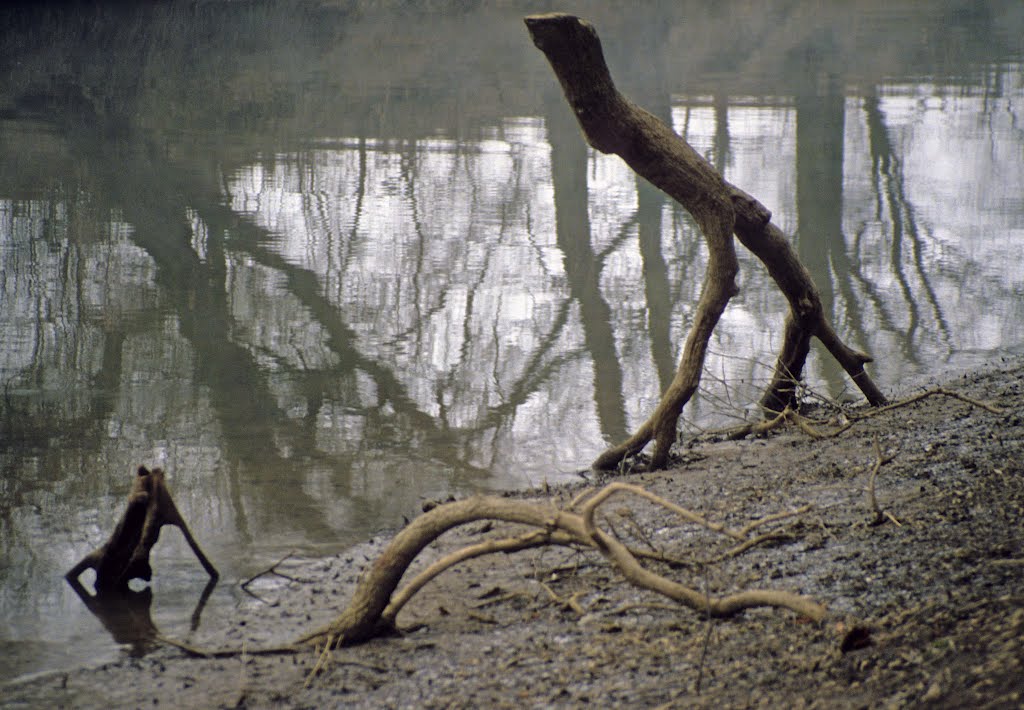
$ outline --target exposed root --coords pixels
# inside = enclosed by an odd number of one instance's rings
[[[635,585],[659,593],[700,612],[713,616],[729,616],[745,609],[761,606],[787,608],[816,621],[823,619],[827,612],[825,608],[808,598],[787,592],[768,590],[751,590],[716,599],[656,574],[642,567],[626,547],[596,527],[593,521],[596,509],[602,502],[618,492],[629,492],[643,497],[685,517],[693,514],[639,487],[623,483],[612,483],[587,501],[581,512],[584,531],[598,549],[616,566],[626,579]],[[734,538],[739,534],[724,527],[705,524],[710,529],[721,528],[717,531]]]
[[[568,535],[558,535],[556,531],[536,530],[518,537],[486,541],[460,549],[436,561],[421,572],[403,588],[395,593],[382,615],[385,622],[393,625],[398,614],[405,605],[422,587],[448,569],[460,563],[479,556],[501,552],[507,554],[547,544],[572,544],[573,540]]]
[[[712,597],[645,568],[637,558],[660,560],[672,566],[705,569],[715,561],[732,557],[766,541],[787,537],[775,531],[751,537],[752,533],[765,525],[805,513],[809,507],[772,514],[751,522],[737,530],[715,522],[635,485],[615,482],[599,490],[579,495],[563,510],[550,504],[491,497],[480,497],[439,505],[403,528],[360,579],[347,609],[330,624],[307,634],[288,645],[259,649],[203,650],[163,636],[158,639],[195,657],[214,658],[295,653],[313,643],[318,658],[305,683],[324,671],[330,662],[365,666],[359,662],[336,659],[332,651],[394,631],[396,618],[403,606],[431,580],[458,563],[487,554],[508,553],[546,545],[570,546],[599,551],[627,581],[711,617],[731,616],[746,609],[765,606],[787,609],[817,622],[827,615],[826,608],[808,597],[780,590],[748,590],[721,597]],[[657,551],[635,550],[597,525],[596,516],[602,505],[619,493],[636,496],[674,513],[686,521],[738,543],[714,560],[686,561],[674,560]],[[480,541],[438,559],[396,592],[399,581],[419,553],[442,534],[455,527],[482,519],[522,524],[534,529],[513,537]],[[586,611],[579,599],[587,592],[579,590],[565,600],[543,584],[552,600],[582,616]],[[482,622],[497,623],[495,619],[480,617]]]
[[[298,639],[295,644],[326,643],[334,647],[359,643],[394,628],[397,613],[412,596],[437,575],[461,561],[496,552],[510,552],[546,544],[571,545],[598,550],[630,583],[655,592],[709,616],[729,616],[752,607],[767,606],[788,609],[816,621],[826,617],[826,608],[806,597],[784,591],[749,590],[716,599],[642,567],[635,551],[598,526],[595,520],[598,509],[613,495],[629,493],[663,507],[687,521],[740,543],[727,554],[738,554],[754,545],[779,536],[771,534],[750,538],[748,533],[770,522],[797,515],[798,511],[774,514],[747,525],[743,530],[735,530],[714,522],[636,486],[615,482],[589,495],[577,497],[566,510],[549,505],[498,498],[477,497],[438,506],[405,527],[361,578],[348,608],[330,624]],[[481,542],[445,556],[415,577],[404,589],[394,592],[409,563],[430,543],[450,528],[484,519],[524,524],[536,529],[515,537]]]

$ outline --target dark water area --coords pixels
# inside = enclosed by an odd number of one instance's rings
[[[849,2],[827,10],[812,2],[654,2],[635,9],[611,1],[541,7],[511,2],[236,2],[13,4],[0,9],[0,525],[0,680],[142,650],[117,642],[64,582],[62,574],[110,534],[138,464],[164,467],[179,507],[223,577],[203,612],[206,618],[255,601],[237,583],[289,553],[331,553],[414,515],[426,498],[563,481],[643,420],[670,379],[701,285],[706,254],[689,216],[618,161],[587,149],[543,56],[531,44],[520,17],[546,8],[575,11],[595,23],[618,88],[672,125],[735,183],[766,203],[816,279],[832,322],[846,341],[874,355],[873,376],[888,391],[934,372],[987,365],[1024,346],[1024,7],[1018,2]],[[714,336],[701,392],[684,414],[686,432],[719,425],[751,412],[780,342],[785,303],[755,259],[741,255],[741,288]],[[151,622],[167,635],[187,638],[206,577],[176,530],[167,530],[155,550]],[[830,398],[856,392],[831,361],[812,353],[807,385]]]

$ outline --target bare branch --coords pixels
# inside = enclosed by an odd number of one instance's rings
[[[382,614],[382,620],[387,623],[394,624],[398,614],[407,602],[425,585],[448,569],[460,563],[479,556],[497,553],[511,553],[548,544],[570,545],[578,541],[558,531],[534,530],[518,537],[490,540],[466,547],[435,561],[395,594]]]
[[[669,126],[622,95],[614,85],[596,30],[591,24],[573,15],[553,13],[525,17],[525,23],[533,42],[545,54],[588,143],[596,150],[620,156],[636,173],[673,198],[691,214],[703,234],[709,255],[704,284],[676,373],[651,416],[627,440],[606,450],[592,463],[595,469],[614,470],[622,460],[640,453],[651,440],[655,441],[650,468],[665,467],[682,410],[698,387],[710,338],[730,298],[738,292],[735,279],[739,269],[732,234],[762,261],[791,306],[772,382],[760,403],[767,409],[778,411],[795,404],[795,391],[813,337],[817,337],[852,378],[873,406],[887,401],[863,368],[872,358],[845,345],[825,318],[819,292],[788,239],[771,222],[771,212],[749,194],[725,181],[721,174]]]
[[[807,597],[782,591],[752,590],[714,599],[644,568],[627,546],[596,526],[594,519],[597,508],[617,492],[631,493],[672,511],[687,521],[743,543],[755,544],[769,538],[764,536],[751,541],[738,532],[716,523],[636,486],[615,482],[583,500],[572,501],[581,508],[579,513],[554,508],[549,504],[490,497],[477,497],[441,505],[422,515],[401,530],[361,578],[347,608],[331,623],[300,638],[295,643],[326,642],[333,646],[353,644],[392,630],[397,613],[412,595],[440,573],[461,561],[496,552],[510,552],[544,544],[578,545],[597,548],[632,584],[657,592],[689,607],[712,616],[727,616],[758,605],[787,608],[814,620],[821,620],[826,614],[826,609]],[[485,519],[524,524],[538,529],[516,537],[481,542],[443,557],[418,575],[398,594],[392,595],[405,571],[419,553],[444,532],[458,526]],[[786,513],[756,521],[755,526],[791,515]]]
[[[878,503],[875,490],[875,486],[878,473],[883,465],[893,460],[896,455],[883,456],[877,434],[873,438],[874,453],[876,458],[869,476],[869,499],[876,517],[871,524],[878,525],[888,519],[898,526],[902,524],[890,513],[882,509]]]

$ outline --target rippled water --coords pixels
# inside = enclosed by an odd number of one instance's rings
[[[62,580],[62,573],[107,537],[121,510],[132,470],[141,463],[167,468],[178,506],[224,577],[204,613],[209,616],[250,601],[236,583],[289,552],[331,552],[414,514],[424,498],[561,481],[643,420],[672,376],[706,264],[703,246],[686,212],[636,178],[619,160],[587,150],[542,56],[529,41],[514,4],[444,12],[375,3],[212,3],[50,10],[44,5],[2,10],[0,114],[0,465],[0,679],[123,652]],[[823,13],[818,3],[733,3],[714,13],[697,3],[653,3],[627,13],[614,3],[588,5],[619,88],[671,124],[734,182],[766,203],[811,270],[840,335],[877,358],[871,374],[888,390],[932,371],[989,364],[1024,344],[1024,70],[1024,13],[1016,3],[847,3]],[[742,255],[741,287],[715,334],[701,392],[684,414],[687,432],[734,420],[755,403],[777,349],[786,305],[756,260]],[[186,636],[204,575],[175,530],[156,546],[153,620],[166,634]],[[856,394],[829,359],[812,355],[807,384],[824,395]]]

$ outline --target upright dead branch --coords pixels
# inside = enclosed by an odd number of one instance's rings
[[[193,537],[177,508],[165,483],[163,470],[159,469],[150,470],[140,465],[128,497],[127,508],[110,538],[106,543],[87,555],[67,573],[66,577],[73,587],[79,587],[78,578],[87,568],[96,570],[95,587],[97,594],[122,593],[128,590],[128,582],[132,579],[152,580],[152,570],[149,560],[150,551],[158,540],[161,527],[168,524],[178,527],[211,579],[216,580],[219,574]]]
[[[886,401],[863,368],[872,358],[843,344],[825,319],[819,293],[788,240],[770,221],[772,213],[754,198],[728,182],[682,138],[658,118],[629,101],[614,87],[595,28],[585,21],[567,14],[545,14],[524,18],[533,41],[549,61],[588,143],[600,152],[617,154],[637,173],[678,201],[694,218],[708,244],[709,260],[698,308],[674,378],[653,413],[628,440],[603,452],[593,464],[597,469],[613,469],[621,460],[642,450],[652,439],[656,440],[651,465],[656,468],[666,465],[670,446],[675,442],[678,416],[698,386],[710,337],[729,299],[738,291],[735,282],[738,267],[732,240],[733,234],[762,261],[790,304],[783,342],[772,381],[761,402],[766,409],[780,411],[795,401],[795,383],[801,375],[812,337],[819,338],[874,406]]]

